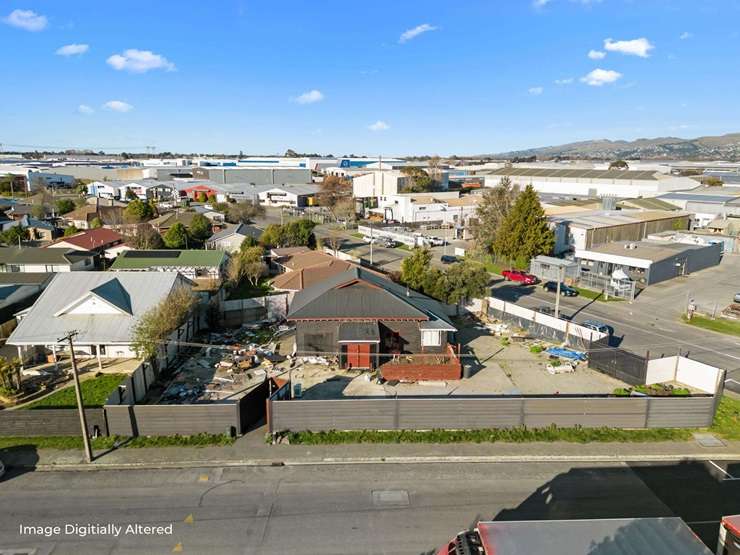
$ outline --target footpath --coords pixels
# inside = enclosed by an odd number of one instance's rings
[[[589,443],[585,444],[561,442],[497,443],[449,443],[441,444],[419,443],[384,444],[290,445],[269,445],[264,442],[264,429],[260,427],[228,446],[193,447],[121,448],[104,451],[96,450],[94,463],[85,464],[82,452],[77,450],[55,450],[19,448],[0,450],[0,457],[6,466],[60,471],[223,467],[228,466],[284,466],[307,465],[370,464],[475,463],[550,462],[654,462],[688,460],[740,461],[740,441],[719,441],[713,437],[681,442],[629,443]]]

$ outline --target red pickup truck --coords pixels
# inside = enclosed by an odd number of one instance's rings
[[[525,285],[532,285],[537,283],[538,279],[534,276],[523,271],[510,269],[511,270],[504,270],[502,273],[503,277],[507,280],[513,281],[521,283]]]

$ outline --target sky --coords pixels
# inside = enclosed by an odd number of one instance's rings
[[[411,0],[358,3],[335,0],[124,2],[0,1],[0,43],[5,79],[0,91],[0,142],[5,150],[59,147],[142,152],[147,145],[161,151],[272,154],[291,150],[339,155],[475,155],[599,138],[624,139],[665,136],[692,137],[740,131],[739,118],[740,0]]]

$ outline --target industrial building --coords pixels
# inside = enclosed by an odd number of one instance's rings
[[[279,185],[287,183],[308,183],[312,182],[311,170],[306,167],[282,167],[278,165],[259,167],[231,166],[204,166],[193,168],[192,175],[194,179],[210,180],[218,184],[241,183],[253,183],[257,185]]]
[[[379,214],[386,220],[392,220],[402,223],[437,222],[451,224],[464,224],[474,217],[478,203],[481,199],[481,195],[469,195],[461,197],[457,191],[450,192],[407,194],[392,195],[381,197],[378,207],[370,211]]]
[[[692,191],[676,192],[661,195],[659,199],[693,214],[692,227],[704,227],[718,217],[725,218],[729,216],[740,216],[740,187],[702,187]]]
[[[619,269],[640,287],[646,286],[711,267],[720,263],[722,248],[720,244],[701,245],[667,242],[631,241],[620,241],[586,249],[576,249],[575,258],[581,263],[581,273],[591,273],[606,277],[613,277]]]
[[[485,176],[485,187],[496,187],[502,178],[507,177],[516,185],[522,188],[531,184],[536,191],[546,193],[555,193],[593,197],[602,196],[615,196],[620,198],[651,197],[672,191],[693,189],[697,187],[697,182],[688,177],[668,175],[654,171],[604,170],[514,167],[502,167],[504,168],[473,171],[469,173]]]
[[[603,244],[618,241],[640,241],[649,234],[670,230],[689,230],[690,214],[679,211],[641,210],[592,210],[578,213],[553,215],[548,217],[551,226],[555,233],[555,241],[554,253],[558,254],[573,250],[585,250]]]

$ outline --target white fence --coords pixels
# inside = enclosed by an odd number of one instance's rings
[[[662,383],[675,381],[706,393],[715,394],[722,385],[724,370],[684,357],[674,356],[657,359],[649,360],[645,384]]]

